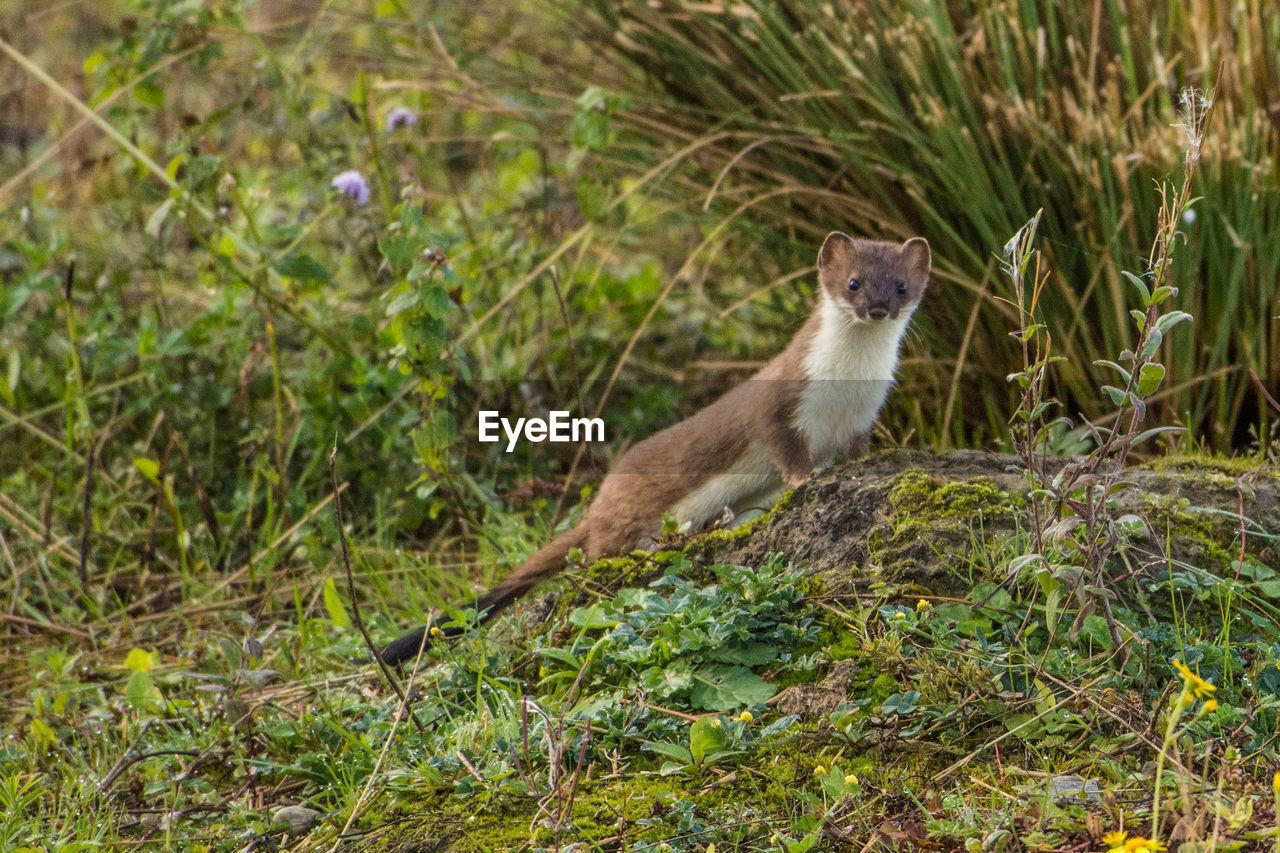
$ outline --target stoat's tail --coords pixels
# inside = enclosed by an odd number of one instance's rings
[[[474,605],[482,621],[486,621],[508,606],[539,583],[554,576],[564,569],[566,556],[572,548],[585,546],[587,538],[585,523],[561,535],[539,549],[514,571],[483,595]],[[429,644],[428,632],[431,626],[427,625],[416,629],[393,641],[381,650],[381,656],[388,665],[395,665],[416,658],[423,647]],[[459,628],[442,628],[445,636],[453,636],[461,632]]]

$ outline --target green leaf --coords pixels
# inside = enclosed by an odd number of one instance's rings
[[[165,168],[165,175],[172,181],[176,181],[177,173],[187,158],[187,153],[181,153],[170,159]]]
[[[346,629],[351,628],[351,622],[344,604],[336,588],[333,578],[327,578],[323,587],[323,600],[330,619],[338,627]]]
[[[1092,363],[1097,366],[1104,366],[1112,368],[1120,374],[1124,382],[1128,383],[1131,377],[1130,372],[1125,369],[1120,365],[1115,362],[1107,360],[1096,360]]]
[[[1121,273],[1139,292],[1141,296],[1143,305],[1146,306],[1151,306],[1151,295],[1147,286],[1140,277],[1128,271],[1121,271]]]
[[[446,289],[442,286],[437,284],[422,287],[419,292],[419,302],[423,309],[433,318],[442,318],[453,304]]]
[[[46,722],[39,718],[32,718],[29,724],[29,733],[36,744],[45,747],[51,747],[58,743],[57,733]]]
[[[1026,343],[1032,339],[1035,335],[1046,329],[1045,324],[1034,323],[1020,330],[1008,334],[1020,343]]]
[[[718,665],[704,668],[695,673],[696,682],[691,693],[691,702],[696,707],[714,711],[727,711],[744,706],[765,702],[776,694],[776,689],[746,667],[733,665]]]
[[[243,665],[243,657],[240,645],[228,637],[219,637],[218,641],[224,657],[232,669],[240,670]]]
[[[106,66],[108,62],[106,55],[103,50],[100,49],[95,51],[85,58],[82,64],[83,73],[87,76],[92,75],[98,68]]]
[[[694,758],[689,748],[673,744],[658,742],[645,742],[641,745],[643,750],[650,751],[673,758],[684,766],[694,765]]]
[[[434,360],[444,350],[445,344],[446,328],[445,321],[441,318],[426,318],[420,322],[420,351],[418,355],[424,361]]]
[[[1158,389],[1165,375],[1165,369],[1162,364],[1154,362],[1147,362],[1140,368],[1137,391],[1140,396],[1147,397]]]
[[[577,608],[569,614],[568,619],[571,624],[579,627],[591,629],[611,628],[618,625],[620,621],[617,614],[603,602],[597,602],[588,606]]]
[[[237,253],[237,245],[233,236],[227,232],[223,232],[219,239],[215,250],[216,254],[230,258],[234,258]]]
[[[150,676],[146,672],[134,671],[126,685],[125,695],[126,699],[131,706],[140,711],[150,711],[157,710],[163,707],[163,697]]]
[[[757,666],[776,661],[780,654],[780,649],[773,645],[764,643],[754,643],[745,645],[732,644],[713,650],[712,654],[715,660],[723,663],[738,664],[745,666]]]
[[[1126,407],[1130,405],[1130,400],[1127,394],[1121,389],[1109,385],[1105,385],[1101,388],[1110,398],[1113,404],[1118,407]]]
[[[695,763],[701,765],[708,753],[718,750],[728,742],[728,735],[724,728],[722,720],[718,717],[704,718],[697,719],[691,726],[689,735],[690,741],[689,751]]]
[[[1160,330],[1162,334],[1167,334],[1170,329],[1183,322],[1194,320],[1193,316],[1185,312],[1179,311],[1173,311],[1157,318],[1156,323],[1156,327]]]
[[[405,205],[401,208],[399,222],[402,229],[407,232],[412,230],[423,223],[422,208],[421,204],[417,203],[410,203]]]
[[[581,668],[583,662],[578,656],[567,650],[554,647],[536,649],[538,654],[553,660],[559,661],[568,668],[576,671]]]
[[[140,473],[154,484],[160,485],[159,472],[159,465],[157,461],[143,457],[137,457],[133,459],[133,464]]]
[[[1052,577],[1052,573],[1045,572],[1045,575],[1054,581],[1054,588],[1047,591],[1046,595],[1045,610],[1045,621],[1050,631],[1055,630],[1058,622],[1058,615],[1063,597],[1063,590],[1057,586],[1058,582],[1057,579]]]
[[[767,726],[760,731],[759,736],[761,740],[782,732],[788,729],[800,721],[800,716],[792,714],[782,717]]]
[[[158,206],[156,210],[149,216],[144,228],[144,233],[154,239],[159,239],[159,233],[172,208],[174,198],[171,197]]]
[[[578,204],[585,218],[589,221],[597,221],[603,214],[606,209],[609,199],[609,190],[603,183],[583,174],[577,181],[575,190]]]
[[[900,695],[895,693],[882,702],[882,712],[887,715],[892,714],[904,715],[912,713],[917,709],[921,696],[920,692],[912,690]]]
[[[688,689],[696,684],[693,671],[685,661],[677,659],[664,667],[650,667],[642,671],[640,675],[641,686],[645,689],[665,698]],[[716,708],[712,710],[728,710]]]
[[[126,667],[135,673],[145,673],[149,671],[159,664],[159,656],[153,652],[148,652],[139,648],[134,648],[127,654],[124,662]]]
[[[1021,572],[1024,568],[1045,561],[1044,555],[1037,553],[1029,553],[1015,557],[1009,561],[1008,568],[1010,575]]]
[[[1083,632],[1102,648],[1111,649],[1113,645],[1110,633],[1105,620],[1102,616],[1094,614],[1086,617],[1082,626]]]
[[[1138,354],[1140,360],[1147,361],[1154,357],[1160,346],[1163,340],[1163,334],[1158,326],[1149,330],[1149,334]]]
[[[304,281],[327,281],[331,280],[331,275],[327,269],[306,253],[300,254],[292,253],[277,260],[274,265],[274,269],[283,276]]]
[[[784,843],[787,853],[808,853],[818,844],[822,837],[822,830],[818,829],[811,832],[799,840],[795,841],[788,839],[784,839]]]
[[[1014,713],[1012,714],[1003,714],[1001,720],[1009,732],[1017,731],[1025,738],[1036,730],[1032,725],[1028,725],[1034,719],[1033,715],[1026,713]]]
[[[165,91],[161,86],[149,80],[143,80],[133,84],[132,93],[136,100],[146,106],[156,109],[162,109],[165,104]]]
[[[378,242],[379,250],[392,266],[401,267],[413,259],[415,255],[425,247],[424,241],[417,234],[400,233],[385,238]]]

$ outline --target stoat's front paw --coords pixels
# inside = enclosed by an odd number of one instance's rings
[[[788,488],[795,489],[804,483],[809,479],[810,473],[806,472],[807,473],[795,473],[787,475],[785,479]]]

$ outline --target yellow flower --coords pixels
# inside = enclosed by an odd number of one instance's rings
[[[812,773],[816,776],[821,776],[826,774],[827,770],[824,765],[818,764],[820,765],[815,766]]]
[[[917,612],[927,612],[933,610],[933,605],[928,601],[924,599],[920,599],[917,603],[916,608]]]
[[[1280,797],[1280,772],[1276,772],[1273,776],[1273,789],[1278,797]]]
[[[1128,834],[1127,832],[1122,830],[1109,833],[1103,836],[1102,841],[1109,848],[1116,848],[1123,849],[1123,845]]]
[[[1172,663],[1183,679],[1185,687],[1194,693],[1196,698],[1206,698],[1216,691],[1216,686],[1211,684],[1194,672],[1180,660],[1176,659]]]
[[[437,626],[431,626],[429,633],[432,638],[440,638],[444,636],[444,632]]]
[[[849,786],[858,785],[858,779],[855,774],[847,774],[844,778],[845,784]]]
[[[748,711],[744,709],[737,718],[738,721],[750,723],[754,719],[753,715]]]
[[[1204,713],[1211,713],[1217,710],[1218,706],[1219,706],[1217,700],[1213,699],[1208,699],[1204,704],[1203,709]]]
[[[721,721],[717,718],[711,719],[710,726],[713,728],[721,728]]]

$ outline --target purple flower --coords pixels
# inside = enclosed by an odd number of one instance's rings
[[[332,181],[331,185],[341,193],[355,200],[358,205],[362,206],[368,203],[370,196],[370,189],[365,179],[358,171],[350,170],[337,175]]]
[[[411,110],[403,106],[392,109],[387,115],[385,128],[388,133],[399,128],[411,126],[416,122],[417,118],[416,114]]]

